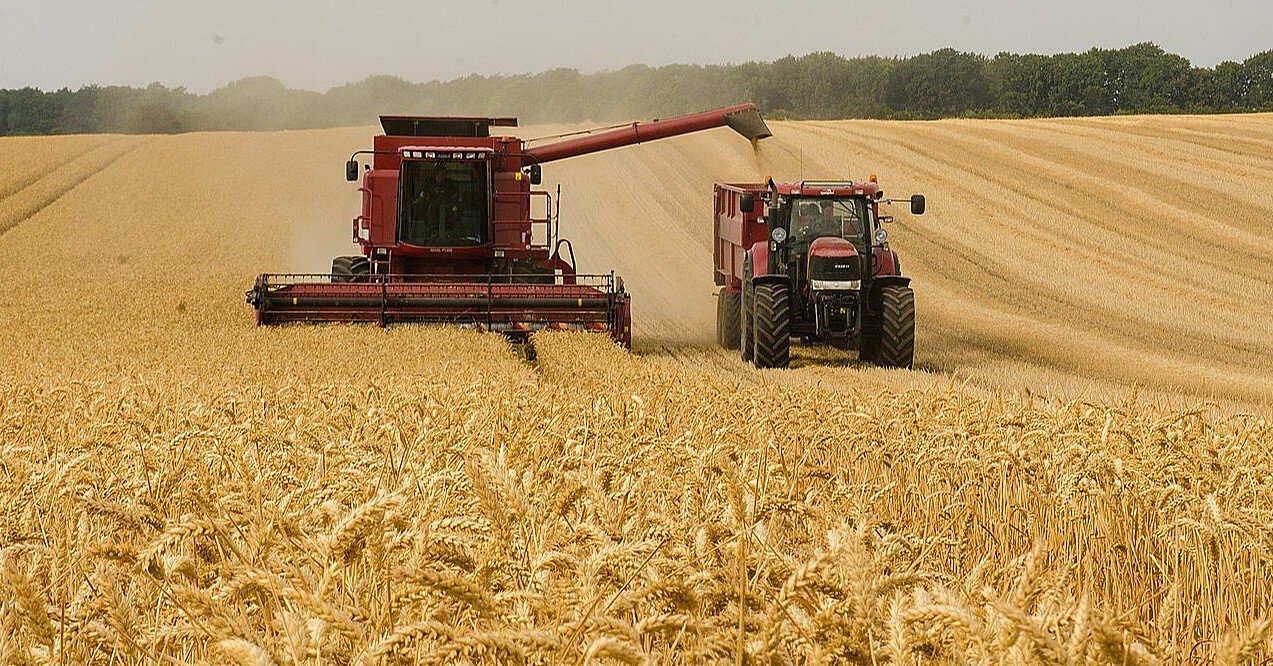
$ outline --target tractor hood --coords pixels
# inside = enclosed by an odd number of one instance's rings
[[[810,244],[809,254],[811,258],[815,256],[832,258],[845,257],[856,257],[859,253],[855,246],[850,242],[840,237],[819,237]]]
[[[852,243],[840,237],[822,237],[813,241],[809,249],[807,272],[810,288],[816,291],[835,290],[855,290],[860,288],[862,271],[859,253]]]

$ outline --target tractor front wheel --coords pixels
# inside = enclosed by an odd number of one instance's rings
[[[746,362],[753,362],[754,342],[754,318],[755,310],[754,306],[755,300],[754,286],[745,281],[740,294],[740,323],[739,327],[740,341],[740,351],[741,359]]]
[[[727,287],[723,287],[718,294],[717,325],[718,342],[724,349],[739,349],[741,335],[740,324],[741,293],[731,292]]]
[[[788,293],[786,285],[766,283],[754,286],[754,364],[760,368],[784,368],[789,365],[790,355],[790,333],[791,317]]]
[[[911,368],[913,363],[915,340],[915,308],[913,291],[909,286],[889,285],[881,289],[881,330],[879,340],[875,343],[871,360],[879,365],[900,368]]]

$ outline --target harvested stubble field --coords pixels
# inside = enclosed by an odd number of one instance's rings
[[[254,329],[240,294],[260,269],[320,270],[345,244],[356,197],[341,178],[341,160],[365,143],[370,129],[165,137],[78,137],[0,140],[0,299],[5,345],[0,354],[0,656],[7,663],[735,663],[1243,663],[1267,654],[1273,590],[1273,429],[1266,417],[1273,379],[1273,191],[1273,117],[1251,116],[932,123],[779,123],[757,154],[726,130],[583,158],[545,169],[567,187],[562,220],[587,270],[618,268],[635,294],[638,353],[626,354],[595,335],[541,335],[532,363],[498,337],[454,329]],[[918,372],[866,369],[828,349],[805,350],[794,370],[757,372],[712,347],[709,191],[713,180],[866,174],[869,167],[892,193],[928,193],[930,215],[899,218],[892,235],[920,299]]]

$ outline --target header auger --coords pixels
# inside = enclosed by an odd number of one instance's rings
[[[357,152],[346,165],[347,180],[361,180],[362,211],[353,221],[353,237],[361,253],[333,259],[331,274],[261,274],[246,295],[260,325],[294,323],[368,323],[382,326],[447,322],[500,332],[522,341],[535,329],[558,328],[606,331],[623,346],[631,345],[630,297],[618,275],[577,274],[572,244],[560,236],[551,194],[530,188],[540,183],[542,163],[727,125],[753,142],[771,135],[755,106],[747,104],[669,119],[627,125],[530,148],[519,138],[491,135],[492,128],[517,126],[514,118],[381,116],[384,135],[375,136],[372,149]],[[360,172],[361,155],[371,156]]]

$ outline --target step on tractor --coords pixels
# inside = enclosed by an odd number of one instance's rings
[[[762,368],[781,368],[789,365],[791,339],[832,344],[843,349],[857,349],[860,360],[888,367],[910,368],[913,364],[915,309],[910,279],[901,274],[898,254],[889,247],[886,226],[893,218],[880,213],[881,204],[890,204],[873,174],[867,181],[802,181],[797,183],[717,184],[714,188],[714,253],[716,282],[718,286],[717,341],[726,348],[740,350],[742,359]],[[911,214],[922,215],[926,206],[923,194],[909,197]]]
[[[619,275],[577,273],[572,244],[559,235],[560,186],[555,200],[548,192],[530,188],[541,183],[543,163],[726,125],[753,142],[771,135],[755,106],[746,104],[674,118],[547,137],[553,142],[531,146],[531,140],[492,135],[491,128],[516,127],[516,118],[380,116],[384,134],[374,138],[373,149],[357,151],[346,164],[347,181],[361,181],[362,207],[351,227],[359,253],[334,258],[328,274],[261,274],[246,295],[259,324],[367,323],[381,326],[444,323],[502,332],[516,341],[525,341],[534,330],[549,328],[603,331],[625,346],[631,345],[630,298]]]

